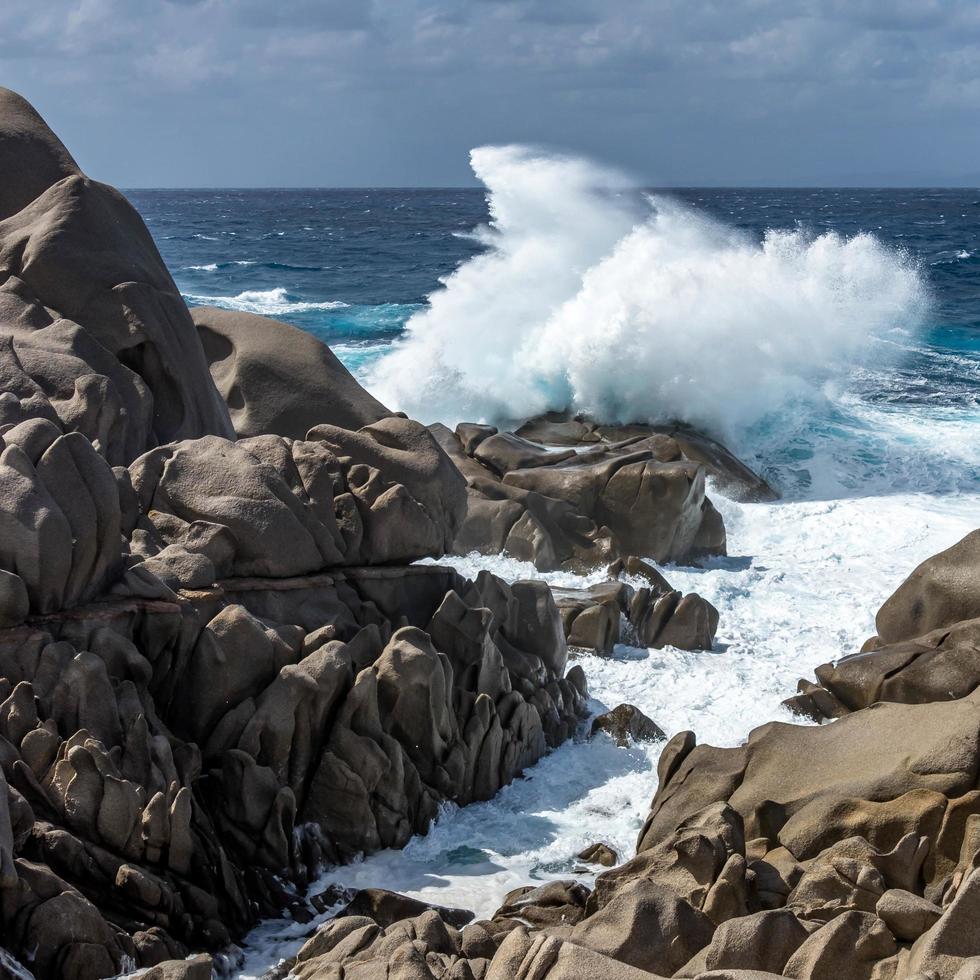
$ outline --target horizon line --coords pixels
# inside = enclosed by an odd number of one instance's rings
[[[820,184],[801,183],[793,184],[768,183],[642,184],[637,184],[634,189],[647,191],[694,190],[956,190],[980,190],[980,181],[973,183],[851,184],[847,183],[836,184],[832,183]],[[488,192],[487,188],[479,184],[451,185],[396,184],[388,185],[287,185],[262,184],[246,185],[118,185],[122,191],[479,191]]]

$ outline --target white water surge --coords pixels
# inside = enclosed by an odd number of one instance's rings
[[[777,504],[737,504],[708,489],[727,523],[729,556],[699,568],[664,568],[674,587],[703,594],[721,611],[715,652],[617,648],[614,658],[582,657],[597,711],[626,701],[637,705],[669,734],[692,728],[701,742],[735,746],[757,725],[790,717],[779,705],[818,664],[854,652],[874,630],[874,612],[918,562],[952,544],[980,523],[980,418],[975,410],[891,401],[880,394],[901,387],[898,360],[918,345],[916,331],[927,295],[914,264],[869,237],[808,236],[801,230],[770,232],[761,245],[669,202],[636,198],[623,180],[584,163],[507,147],[474,151],[473,166],[489,188],[493,223],[482,232],[491,248],[460,267],[410,322],[406,337],[375,369],[371,383],[378,397],[422,419],[517,418],[549,408],[571,407],[613,420],[678,417],[710,427],[785,490]],[[662,744],[620,749],[604,737],[564,744],[490,801],[463,809],[448,807],[426,837],[325,874],[318,885],[378,886],[489,916],[509,889],[525,884],[574,875],[589,883],[573,856],[591,841],[607,841],[628,859],[656,786],[656,763]],[[295,950],[314,926],[279,920],[262,923],[248,938],[242,977],[255,977]],[[469,576],[486,567],[505,578],[540,577],[559,585],[586,585],[605,576],[544,575],[511,559],[472,557],[451,562]],[[941,379],[945,365],[934,359],[929,370]]]
[[[882,358],[881,340],[896,330],[915,329],[925,308],[926,294],[915,263],[864,233],[847,240],[831,232],[813,236],[800,229],[769,232],[761,243],[666,197],[639,194],[620,176],[581,160],[539,153],[523,146],[477,148],[471,155],[472,168],[486,186],[491,219],[477,234],[488,250],[461,265],[407,324],[405,335],[369,375],[369,385],[383,402],[425,421],[521,419],[547,410],[570,408],[610,420],[650,421],[674,416],[728,434],[795,398],[819,398],[822,384],[870,357]]]

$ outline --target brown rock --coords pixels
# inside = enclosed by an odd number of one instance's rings
[[[884,643],[892,643],[917,637],[939,628],[961,621],[980,617],[980,530],[972,532],[947,550],[928,559],[918,566],[879,610],[876,619],[878,634]]]
[[[875,906],[875,912],[897,939],[909,942],[913,942],[936,923],[943,911],[931,902],[911,892],[900,889],[888,889],[882,895]]]
[[[436,913],[444,922],[460,930],[474,920],[474,914],[468,910],[439,906],[423,902],[385,889],[372,888],[359,890],[337,917],[353,916],[370,919],[382,928],[386,928],[400,920],[413,918],[429,911]]]
[[[628,704],[621,704],[611,711],[598,716],[593,720],[591,732],[593,736],[600,732],[608,733],[620,746],[626,746],[632,741],[655,741],[667,738],[662,730],[636,707]]]
[[[203,954],[198,954],[187,959],[181,960],[169,960],[156,965],[141,975],[144,980],[210,980],[212,973],[212,960],[210,956]]]
[[[312,427],[324,423],[354,431],[388,416],[392,413],[362,388],[329,348],[308,332],[276,320],[252,314],[200,306],[190,311],[218,390],[226,402],[238,437],[272,434],[303,440]]]
[[[590,863],[598,864],[608,868],[614,867],[619,861],[619,857],[616,851],[608,845],[602,842],[597,842],[588,846],[577,854],[578,859]]]

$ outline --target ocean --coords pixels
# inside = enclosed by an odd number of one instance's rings
[[[214,304],[282,318],[320,337],[385,403],[427,421],[509,420],[564,405],[616,420],[682,418],[708,428],[771,480],[784,495],[776,504],[740,504],[712,494],[728,527],[729,557],[663,571],[676,588],[704,594],[721,612],[716,651],[700,653],[618,647],[614,658],[581,657],[597,711],[628,700],[671,734],[690,727],[702,742],[733,746],[764,722],[791,720],[779,703],[819,664],[855,651],[874,630],[874,612],[917,563],[980,525],[980,189],[682,189],[636,192],[620,178],[586,162],[498,147],[473,154],[483,189],[133,190],[126,193],[143,215],[188,304]],[[321,885],[381,886],[488,916],[511,887],[558,877],[590,878],[573,856],[587,844],[602,839],[628,857],[656,786],[657,744],[620,749],[604,740],[567,742],[490,801],[463,809],[447,806],[427,837],[324,874]],[[311,926],[280,919],[262,923],[247,939],[233,973],[254,978],[296,949]],[[487,567],[506,578],[543,577],[556,584],[588,584],[604,576],[544,575],[513,559],[473,557],[451,560],[465,574]]]

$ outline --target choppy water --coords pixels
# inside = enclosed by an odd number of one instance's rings
[[[738,504],[715,497],[728,525],[730,556],[702,568],[666,568],[675,586],[706,595],[722,612],[716,652],[618,650],[615,659],[583,658],[597,708],[631,700],[670,734],[688,727],[713,744],[736,745],[755,725],[782,716],[779,704],[817,664],[855,650],[872,631],[874,610],[916,564],[980,524],[980,190],[682,190],[647,201],[609,187],[598,197],[587,187],[595,168],[559,173],[518,158],[484,160],[482,176],[493,194],[495,231],[471,232],[489,219],[483,190],[131,191],[189,303],[210,303],[282,317],[322,337],[360,377],[423,417],[448,417],[482,405],[479,386],[511,392],[513,414],[560,397],[654,416],[658,407],[711,424],[785,492],[778,505]],[[628,856],[655,787],[658,746],[623,749],[601,741],[565,744],[488,803],[445,812],[427,837],[324,875],[326,881],[384,886],[488,915],[505,891],[519,884],[573,873],[573,855],[590,841],[604,839]],[[295,948],[308,927],[277,919],[250,935],[241,976],[255,976]],[[455,561],[467,574],[485,566],[510,579],[537,573],[506,558]],[[552,574],[562,585],[583,580]]]

